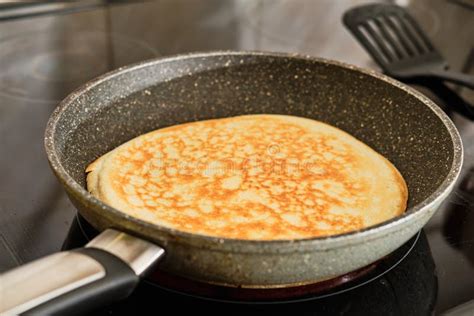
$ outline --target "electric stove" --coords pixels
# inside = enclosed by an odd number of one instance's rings
[[[389,315],[426,315],[431,313],[436,301],[438,284],[435,265],[425,232],[420,232],[390,255],[366,267],[339,277],[313,284],[298,287],[275,289],[256,289],[228,288],[189,280],[160,271],[159,266],[143,280],[136,291],[128,299],[94,312],[93,315],[128,315],[132,313],[145,313],[156,307],[156,300],[160,300],[160,308],[178,313],[190,310],[204,310],[208,313],[238,315],[244,314],[285,315],[292,313],[299,315],[332,315],[347,312],[359,315],[378,315],[382,313]],[[64,250],[82,246],[99,233],[78,214],[74,219],[63,246]]]
[[[93,232],[77,215],[49,168],[43,146],[43,135],[47,119],[60,100],[81,84],[105,72],[133,62],[179,53],[220,49],[245,50],[264,50],[294,52],[341,60],[364,67],[376,68],[375,64],[344,28],[341,21],[342,14],[350,7],[367,2],[352,0],[328,1],[298,0],[294,1],[238,0],[99,1],[86,0],[68,3],[28,4],[0,4],[0,234],[0,271],[4,271],[58,250],[83,245]],[[144,280],[131,298],[94,312],[98,315],[113,314],[129,314],[144,308],[170,307],[173,312],[183,311],[191,306],[194,310],[234,314],[248,313],[253,314],[305,314],[424,315],[443,312],[474,298],[474,122],[453,111],[449,101],[436,99],[427,87],[415,86],[434,100],[451,116],[460,133],[465,147],[465,158],[461,179],[453,192],[421,233],[395,252],[357,275],[349,275],[333,284],[312,291],[297,289],[271,296],[261,294],[249,295],[216,295],[216,290],[196,288],[169,276],[161,285]],[[474,29],[474,12],[468,1],[385,1],[406,5],[454,69],[474,73],[474,37],[464,30]],[[474,105],[474,91],[452,87],[454,91]]]

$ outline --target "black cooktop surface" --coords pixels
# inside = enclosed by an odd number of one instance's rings
[[[343,27],[341,17],[346,9],[366,1],[304,1],[175,0],[171,1],[143,1],[131,3],[117,1],[104,5],[104,1],[85,1],[86,7],[51,6],[42,8],[34,5],[35,15],[24,5],[19,8],[0,5],[0,272],[60,249],[75,221],[76,212],[49,169],[43,146],[43,135],[47,119],[59,101],[75,88],[96,76],[118,67],[146,59],[186,52],[220,49],[285,51],[302,53],[345,61],[364,67],[377,68],[371,59]],[[398,315],[440,313],[474,298],[474,123],[449,109],[449,104],[440,104],[448,112],[458,128],[464,143],[465,158],[461,181],[420,235],[409,255],[392,271],[364,285],[337,295],[291,304],[242,305],[211,301],[154,288],[145,282],[130,299],[97,312],[109,314],[129,313],[146,302],[154,301],[157,309],[161,303],[178,308],[192,303],[198,309],[239,313],[356,313]],[[466,29],[474,28],[474,11],[453,1],[420,1],[408,7],[454,68],[474,73],[474,40],[462,31],[453,36],[460,24]],[[456,90],[467,100],[474,103],[474,92],[465,90]],[[418,87],[430,96],[429,90]]]
[[[315,289],[294,289],[280,291],[279,298],[275,300],[275,291],[270,290],[273,294],[260,290],[257,298],[254,291],[253,296],[241,295],[242,289],[235,290],[233,295],[219,287],[201,284],[197,287],[192,286],[194,282],[185,282],[183,287],[181,279],[171,276],[166,279],[177,284],[164,283],[156,280],[144,279],[131,297],[121,302],[94,311],[92,315],[128,315],[135,312],[146,313],[156,308],[156,300],[160,299],[160,308],[179,313],[191,310],[204,310],[210,314],[249,315],[287,315],[291,313],[297,315],[337,315],[347,313],[354,315],[429,315],[436,304],[438,286],[435,264],[425,232],[420,232],[391,254],[364,269],[361,273],[353,276],[347,275],[343,276],[344,281],[335,287],[329,286]],[[99,233],[78,214],[74,219],[62,248],[66,250],[82,246]]]

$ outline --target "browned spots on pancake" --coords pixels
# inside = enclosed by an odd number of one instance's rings
[[[297,125],[281,121],[276,124],[274,119],[262,117],[257,120],[241,118],[238,124],[225,120],[197,122],[165,129],[163,134],[158,133],[123,150],[115,158],[114,164],[126,167],[117,169],[111,176],[114,191],[136,208],[138,212],[152,212],[159,223],[185,231],[228,238],[257,239],[300,238],[330,235],[363,228],[365,223],[360,215],[349,214],[351,209],[362,209],[367,197],[363,193],[368,185],[364,177],[353,176],[352,170],[356,170],[360,159],[351,148],[330,135],[312,133]]]

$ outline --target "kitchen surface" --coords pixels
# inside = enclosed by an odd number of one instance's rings
[[[218,50],[259,50],[298,53],[333,59],[376,70],[378,66],[342,23],[342,16],[348,9],[370,2],[355,0],[244,0],[90,1],[67,3],[0,5],[0,219],[0,273],[61,249],[81,246],[96,233],[77,213],[49,168],[43,145],[43,136],[47,120],[58,103],[72,91],[89,80],[116,68],[144,60],[188,52]],[[458,185],[423,230],[370,274],[326,292],[320,291],[289,304],[304,304],[302,314],[346,314],[386,314],[391,315],[440,314],[474,299],[474,121],[455,111],[449,101],[442,100],[427,87],[413,85],[440,105],[449,115],[458,129],[464,144],[464,164]],[[401,0],[381,2],[404,6],[419,23],[454,70],[474,74],[474,2],[467,0]],[[164,285],[158,289],[146,283],[128,300],[98,311],[96,315],[125,313],[143,305],[143,300],[165,301],[169,304],[195,304],[197,309],[215,305],[216,309],[261,313],[289,312],[297,308],[282,304],[242,304],[202,298],[194,293],[184,293],[189,284],[165,278]],[[452,90],[470,104],[474,104],[474,90],[451,85]],[[375,297],[381,304],[367,303],[367,297]]]

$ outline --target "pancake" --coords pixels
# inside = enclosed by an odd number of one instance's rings
[[[346,132],[321,122],[299,117],[279,115],[247,115],[182,124],[156,130],[133,139],[102,156],[87,167],[87,187],[92,194],[109,205],[129,215],[151,223],[187,232],[217,237],[255,240],[298,239],[333,235],[364,228],[390,219],[403,213],[406,208],[408,191],[406,184],[400,173],[389,161],[372,149]]]

